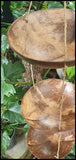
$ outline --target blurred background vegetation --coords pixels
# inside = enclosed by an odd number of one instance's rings
[[[14,128],[16,128],[21,124],[23,125],[22,129],[25,133],[25,139],[27,136],[28,131],[29,127],[29,124],[22,118],[21,111],[21,100],[25,92],[22,87],[28,84],[32,85],[32,82],[20,82],[17,80],[22,78],[21,75],[22,73],[26,72],[26,70],[24,66],[20,60],[16,53],[11,50],[7,41],[7,32],[12,22],[17,18],[25,14],[27,14],[29,6],[30,1],[1,1],[1,154],[2,154],[6,151],[7,147],[7,145],[9,145],[10,140],[10,136],[12,133]],[[33,3],[30,12],[31,12],[43,9],[59,8],[63,8],[64,6],[64,1],[32,1]],[[68,67],[66,71],[66,80],[72,83],[75,83],[75,66],[71,66],[73,67]],[[75,159],[75,145],[72,150],[64,159]],[[75,1],[67,1],[67,8],[69,8],[75,10]],[[49,68],[44,75],[42,79],[46,79],[48,74],[50,70]]]

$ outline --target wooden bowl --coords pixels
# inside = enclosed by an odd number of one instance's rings
[[[46,79],[48,80],[44,80],[37,83],[27,91],[27,92],[24,96],[21,104],[21,108],[22,114],[24,118],[32,127],[43,130],[50,130],[51,133],[54,133],[59,131],[59,122],[60,108],[61,104],[62,90],[63,80],[57,79]],[[61,131],[66,131],[67,129],[69,130],[73,127],[75,126],[75,88],[74,84],[70,83],[65,81],[64,86],[64,96],[63,103],[62,116]]]
[[[24,15],[19,18],[13,22],[11,26],[8,31],[7,36],[8,42],[10,46],[12,49],[13,50],[26,60],[31,63],[37,65],[41,67],[48,68],[59,68],[64,67],[64,23],[64,9],[62,8],[57,8],[55,9],[51,9],[41,10],[33,12],[28,15]],[[66,9],[67,27],[67,52],[66,65],[69,66],[75,65],[75,11],[70,9]]]
[[[58,147],[58,144],[59,132],[56,132],[53,134],[52,135],[50,131],[47,131],[35,129],[31,127],[30,126],[28,133],[27,140],[28,146],[33,155],[39,159],[56,159]],[[59,159],[63,158],[64,157],[69,154],[69,153],[72,149],[74,145],[75,141],[75,129],[73,128],[70,130],[68,130],[61,132],[61,139],[60,146]]]

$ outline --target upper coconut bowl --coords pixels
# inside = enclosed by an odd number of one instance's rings
[[[39,66],[45,68],[59,68],[64,67],[64,63],[66,63],[67,66],[73,66],[75,63],[75,11],[70,9],[66,9],[67,30],[67,36],[66,34],[67,40],[67,55],[66,60],[65,62],[64,43],[64,9],[62,8],[58,8],[54,9],[49,9],[36,11],[31,13],[27,15],[24,15],[14,21],[10,27],[7,33],[7,36],[8,42],[13,51],[14,51],[17,53],[26,60],[31,63]]]

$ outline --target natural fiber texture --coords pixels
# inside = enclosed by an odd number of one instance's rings
[[[34,86],[34,78],[33,71],[32,64],[30,64],[31,76],[33,84]]]
[[[67,51],[67,36],[66,38],[67,32],[67,28],[66,15],[66,1],[64,1],[64,49],[65,59],[66,61]],[[66,72],[66,63],[64,63],[64,73],[63,80],[62,93],[61,101],[60,110],[60,116],[59,127],[59,131],[61,128],[62,114],[63,101],[64,95],[64,84]],[[61,133],[60,131],[59,136],[58,145],[57,156],[55,156],[58,160],[59,158],[60,144],[61,137]]]
[[[34,80],[33,69],[32,64],[30,64],[31,76],[33,84],[34,86]],[[32,1],[31,1],[29,6],[28,13],[29,15],[30,11],[30,10],[32,6]]]
[[[32,6],[32,1],[31,1],[29,6],[28,13],[29,15],[30,11],[30,10]]]

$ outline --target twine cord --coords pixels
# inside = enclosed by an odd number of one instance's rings
[[[30,65],[31,76],[33,84],[34,86],[34,77],[33,72],[33,68],[32,64],[28,64]],[[29,5],[28,14],[30,13],[30,10],[32,6],[32,0]],[[28,20],[27,19],[27,21],[28,21]]]
[[[30,11],[30,10],[32,6],[32,1],[31,1],[29,6],[28,13],[29,15]]]
[[[66,15],[66,1],[64,1],[64,52],[65,56],[64,61],[64,72],[63,81],[62,88],[62,92],[61,96],[62,94],[61,99],[60,111],[59,124],[59,132],[61,129],[62,114],[63,103],[64,93],[64,85],[66,73],[66,63],[67,49],[67,38],[66,34],[67,32],[67,28]],[[58,160],[59,158],[60,144],[61,138],[61,133],[60,131],[59,134],[58,145],[57,156],[55,156]]]
[[[30,64],[31,76],[33,84],[34,86],[34,80],[33,69],[32,64]]]

